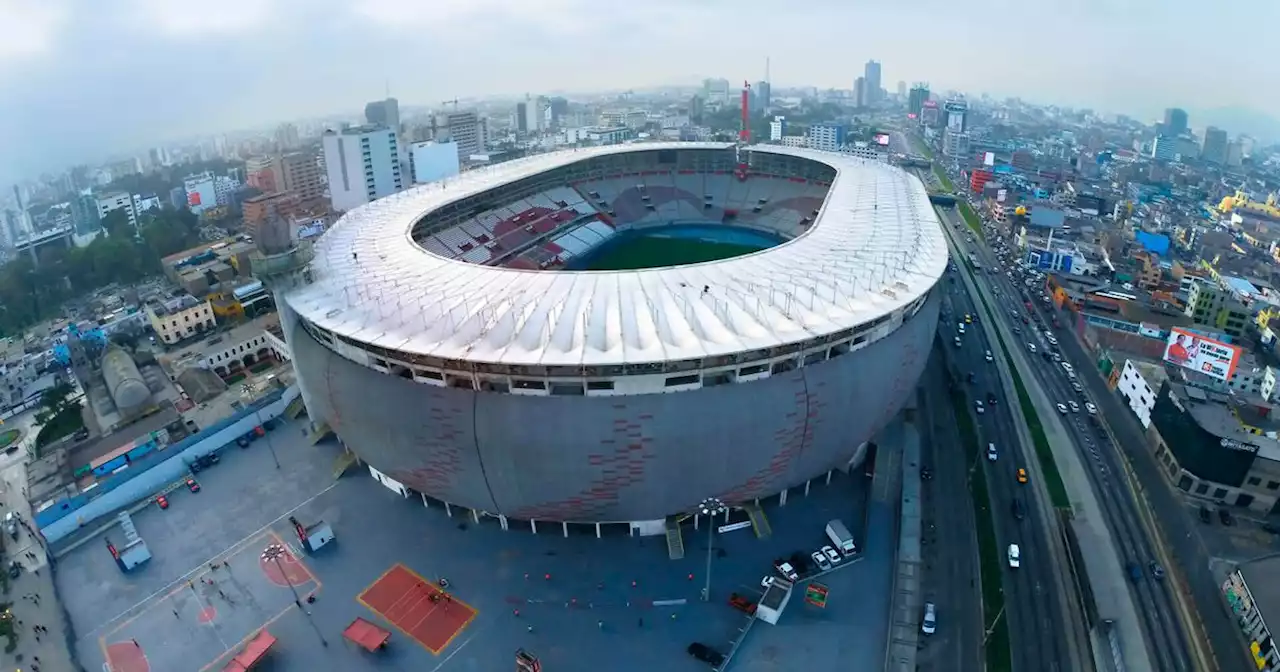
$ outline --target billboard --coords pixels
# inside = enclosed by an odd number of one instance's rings
[[[1180,328],[1172,328],[1166,346],[1163,358],[1165,362],[1193,371],[1199,372],[1225,382],[1231,377],[1238,363],[1241,352],[1239,348],[1220,341],[1202,336]]]
[[[874,140],[876,144],[883,146],[888,146],[890,143],[890,138],[889,134],[883,133],[878,133],[874,135]]]

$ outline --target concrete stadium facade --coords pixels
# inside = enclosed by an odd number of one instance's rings
[[[327,424],[360,458],[386,476],[437,500],[517,520],[584,522],[654,521],[692,509],[707,496],[735,504],[773,495],[832,469],[856,466],[864,456],[866,443],[897,413],[914,389],[926,363],[938,317],[941,293],[933,290],[946,265],[944,244],[941,260],[932,259],[910,286],[900,282],[897,308],[801,346],[768,352],[774,356],[759,368],[729,368],[732,382],[712,385],[703,382],[640,394],[611,393],[558,396],[425,383],[415,375],[400,375],[383,359],[388,351],[375,347],[367,362],[354,348],[360,338],[340,336],[318,324],[318,309],[302,294],[286,294],[280,305],[298,379],[312,422]],[[932,218],[925,189],[905,181],[908,197]],[[921,220],[930,255],[935,254],[928,218]]]

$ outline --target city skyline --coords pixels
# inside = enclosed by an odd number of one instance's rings
[[[824,0],[819,8],[833,18],[798,30],[793,44],[745,40],[760,47],[740,47],[726,36],[726,50],[705,51],[706,26],[719,25],[728,10],[745,26],[769,26],[775,4],[713,0],[693,9],[671,0],[603,11],[578,0],[549,0],[534,6],[497,0],[436,2],[427,10],[407,0],[373,0],[351,7],[333,0],[227,0],[214,13],[186,0],[129,0],[106,7],[58,1],[0,0],[5,25],[0,31],[0,101],[0,119],[0,182],[175,137],[353,109],[390,91],[408,105],[437,103],[446,99],[542,90],[594,90],[696,83],[701,77],[760,77],[766,56],[772,56],[772,78],[781,87],[799,85],[848,89],[870,58],[884,64],[884,82],[929,80],[935,87],[1117,111],[1152,120],[1170,105],[1189,109],[1195,129],[1212,122],[1201,111],[1220,107],[1251,111],[1278,107],[1275,93],[1265,87],[1225,87],[1209,92],[1203,84],[1228,71],[1237,79],[1265,79],[1265,60],[1244,47],[1229,52],[1157,49],[1173,23],[1194,21],[1192,13],[1170,11],[1169,3],[1140,0],[1120,8],[1090,0],[1085,8],[1059,15],[1018,5],[1020,22],[1035,27],[1035,19],[1097,38],[1059,53],[1032,49],[1003,70],[974,67],[986,49],[1017,49],[1017,37],[975,46],[971,35],[998,34],[984,17],[954,17],[938,22],[939,0],[903,7],[884,3],[853,9]],[[1248,23],[1263,24],[1279,10],[1255,2]],[[881,30],[860,31],[852,48],[845,34],[851,24],[883,26]],[[1156,11],[1169,19],[1156,28],[1149,19]],[[688,50],[697,48],[698,62],[689,66]]]

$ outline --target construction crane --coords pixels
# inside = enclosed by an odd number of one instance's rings
[[[459,100],[455,98],[456,99],[442,101],[440,105],[452,105],[455,111],[458,109]]]

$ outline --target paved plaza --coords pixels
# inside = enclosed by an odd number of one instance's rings
[[[85,670],[201,672],[219,668],[262,628],[279,639],[269,654],[274,670],[511,670],[517,647],[538,655],[547,670],[706,670],[683,650],[696,640],[727,651],[747,620],[725,602],[731,592],[756,596],[774,558],[823,545],[825,521],[838,516],[854,528],[867,552],[859,562],[821,579],[831,590],[826,610],[808,605],[796,594],[778,626],[755,622],[733,660],[734,670],[794,669],[801,664],[869,668],[883,660],[893,543],[893,511],[865,508],[865,479],[861,473],[814,480],[808,494],[794,488],[785,506],[763,501],[773,534],[758,540],[750,527],[715,535],[710,601],[700,600],[707,568],[707,521],[685,528],[686,558],[669,561],[664,537],[629,537],[625,526],[604,526],[598,539],[593,526],[570,526],[567,538],[558,524],[540,524],[536,535],[523,523],[504,532],[496,519],[481,517],[478,525],[465,509],[446,510],[390,491],[357,467],[335,483],[331,466],[340,449],[334,443],[309,446],[296,422],[270,433],[282,468],[278,472],[264,441],[225,452],[222,463],[201,474],[201,493],[174,492],[169,510],[150,507],[134,515],[135,524],[156,557],[133,574],[121,574],[100,540],[87,542],[59,559],[57,581],[73,625],[76,651]],[[341,639],[341,631],[360,616],[392,632],[387,649],[370,654]],[[314,554],[303,554],[288,520],[290,515],[307,525],[323,520],[332,526],[337,540]],[[286,545],[286,578],[260,560],[262,549],[273,542]],[[449,608],[430,601],[430,586],[447,576]],[[295,606],[290,583],[305,600]],[[417,595],[412,576],[428,585]],[[740,511],[729,522],[747,520]]]

